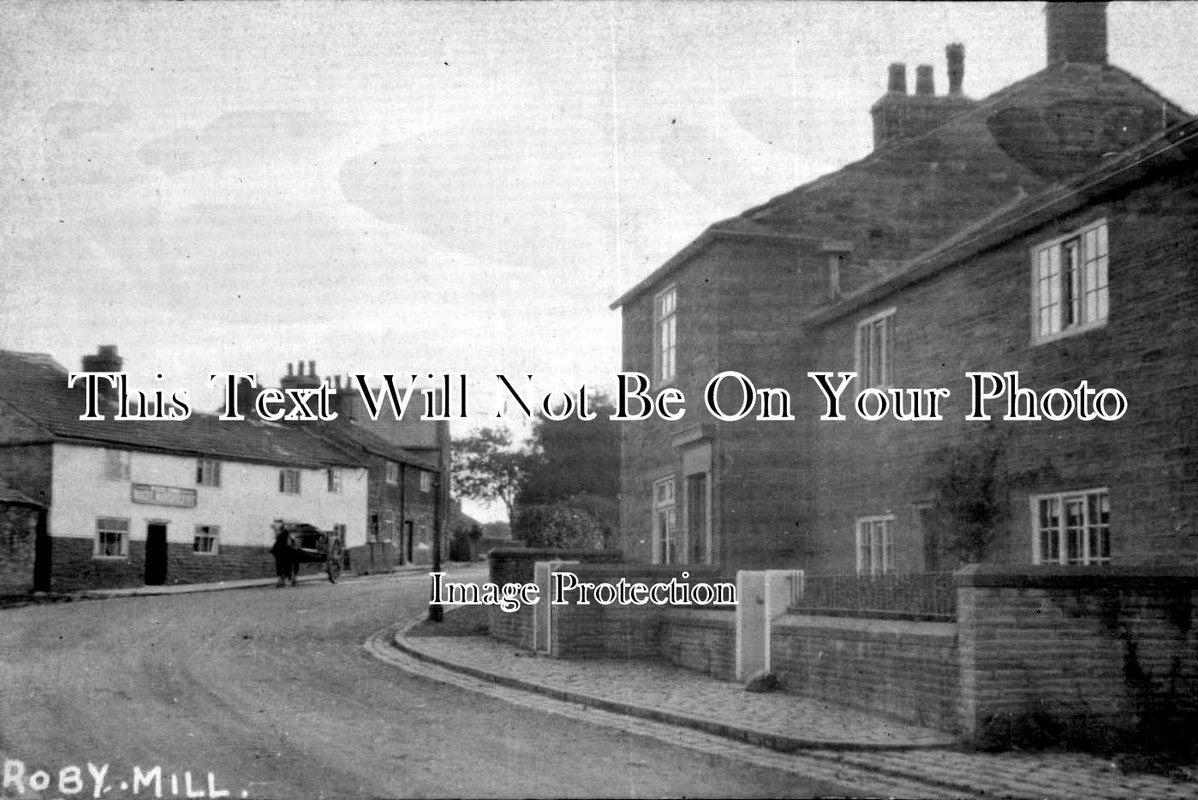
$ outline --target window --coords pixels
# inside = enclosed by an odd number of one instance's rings
[[[341,493],[342,489],[342,475],[340,470],[331,468],[327,470],[327,490],[331,493]]]
[[[111,480],[128,480],[130,476],[131,453],[126,451],[106,449],[104,453],[104,477]]]
[[[216,487],[220,487],[220,462],[215,460],[205,459],[199,459],[197,462],[196,477],[196,484]]]
[[[430,472],[422,471],[420,474],[420,491],[426,493],[431,492],[433,485],[433,474]]]
[[[279,472],[279,489],[280,493],[295,494],[300,494],[300,471],[297,469],[281,469]]]
[[[399,476],[399,465],[393,462],[388,462],[386,466],[386,483],[393,485],[398,484]]]
[[[862,388],[893,386],[892,358],[893,348],[893,320],[895,309],[890,309],[857,324],[855,348],[856,356],[856,371]]]
[[[1033,562],[1037,564],[1069,564],[1090,565],[1110,563],[1109,493],[1107,489],[1094,489],[1067,493],[1036,496],[1032,498],[1033,532]]]
[[[193,552],[197,554],[207,554],[214,555],[218,554],[219,540],[219,527],[212,525],[195,525],[194,537]]]
[[[894,571],[894,566],[891,524],[895,518],[891,516],[866,517],[858,519],[856,529],[856,567],[858,575],[873,575],[884,574]]]
[[[99,517],[97,521],[97,531],[94,554],[98,558],[123,558],[127,557],[129,534],[129,519],[123,518]]]
[[[347,532],[347,528],[345,524],[333,524],[333,531],[336,538],[344,545],[346,541]]]
[[[1033,268],[1033,341],[1046,341],[1105,324],[1108,314],[1108,228],[1105,219],[1088,226],[1073,234],[1037,246],[1032,250]]]
[[[382,540],[387,541],[393,541],[395,537],[395,524],[393,512],[388,511],[383,514]]]
[[[672,286],[656,296],[654,307],[654,325],[655,345],[654,352],[656,377],[658,381],[670,381],[676,376],[676,287]]]
[[[675,563],[682,554],[678,552],[676,537],[676,508],[675,504],[676,486],[675,478],[671,477],[653,482],[653,562],[661,564]]]

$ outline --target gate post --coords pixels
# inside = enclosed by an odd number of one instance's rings
[[[737,595],[735,636],[736,646],[735,672],[737,680],[747,680],[757,673],[771,671],[771,635],[772,621],[787,612],[794,597],[802,592],[803,570],[767,570],[763,571],[738,571],[736,575]]]

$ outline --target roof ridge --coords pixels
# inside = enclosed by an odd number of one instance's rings
[[[1044,82],[1047,78],[1065,69],[1090,68],[1115,71],[1152,96],[1160,100],[1176,115],[1187,117],[1191,116],[1188,112],[1132,73],[1114,64],[1091,65],[1071,62],[1064,62],[1047,66],[1036,72],[998,89],[977,101],[972,106],[952,115],[939,124],[923,133],[901,139],[881,150],[874,150],[857,160],[844,165],[838,169],[795,187],[741,213],[739,217],[758,223],[756,217],[780,199],[826,187],[855,169],[864,167],[880,159],[894,155],[972,116],[977,116]]]

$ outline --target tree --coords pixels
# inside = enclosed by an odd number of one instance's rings
[[[534,420],[530,444],[531,455],[517,500],[517,506],[561,504],[583,508],[612,529],[617,523],[619,484],[619,429],[610,417],[616,410],[606,395],[595,393],[588,398],[588,406],[597,416],[592,420],[583,420],[573,417],[559,421],[549,420],[539,413]]]
[[[502,427],[482,428],[452,442],[452,485],[456,496],[487,502],[499,501],[505,505],[511,520],[517,494],[520,490],[529,461],[527,450],[513,446],[510,433]]]
[[[560,503],[546,504],[522,505],[518,509],[512,525],[513,536],[531,547],[605,549],[611,542],[611,530],[587,511]]]

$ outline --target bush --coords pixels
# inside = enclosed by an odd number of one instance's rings
[[[565,548],[606,549],[611,537],[611,531],[591,513],[583,509],[561,503],[532,505],[519,508],[512,525],[512,537],[522,541],[529,547],[542,548]]]

